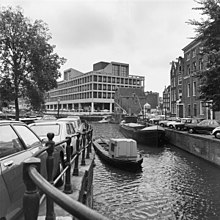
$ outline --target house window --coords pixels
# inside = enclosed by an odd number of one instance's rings
[[[190,84],[187,84],[187,97],[190,97]]]
[[[189,76],[190,74],[190,70],[191,72],[189,64],[187,67],[187,72]]]
[[[190,53],[189,53],[186,55],[187,61],[190,60]]]
[[[203,59],[200,59],[199,62],[199,70],[203,70]]]
[[[196,82],[193,82],[193,96],[196,96]]]
[[[203,103],[205,103],[201,101],[200,104],[200,115],[204,115],[205,109],[205,107],[203,107]]]
[[[188,105],[188,116],[191,116],[190,105]]]
[[[192,57],[195,57],[196,55],[196,50],[195,48],[192,52]]]
[[[178,85],[182,85],[182,76],[179,76],[178,79]]]
[[[193,106],[193,110],[194,116],[197,116],[197,104],[194,104]]]

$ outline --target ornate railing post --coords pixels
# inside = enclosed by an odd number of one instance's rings
[[[79,133],[77,134],[76,147],[76,153],[77,155],[75,161],[73,173],[72,175],[77,176],[79,175],[79,165],[78,167],[79,160],[79,156],[80,146],[79,146],[80,144],[80,140],[79,139],[81,134]]]
[[[71,176],[71,145],[70,147],[71,141],[71,137],[67,137],[67,142],[66,151],[67,157],[66,166],[68,166],[68,168],[66,172],[66,176],[64,189],[64,193],[68,194],[72,193],[72,188],[70,174]]]
[[[81,166],[87,165],[85,163],[85,153],[86,139],[86,134],[85,130],[83,130],[82,139],[82,146],[83,150],[82,151]]]
[[[38,216],[39,208],[40,196],[37,187],[30,177],[29,175],[29,171],[28,171],[30,166],[35,166],[38,172],[40,172],[40,168],[41,162],[40,158],[36,158],[32,157],[34,158],[30,158],[24,161],[23,166],[23,178],[25,186],[26,186],[26,190],[24,194],[23,201],[24,219],[27,220],[37,220]]]
[[[90,148],[89,150],[90,146],[90,132],[88,129],[86,132],[86,137],[88,146],[86,151],[87,153],[86,155],[86,159],[89,159],[90,157]]]
[[[53,171],[54,161],[54,157],[53,155],[55,142],[52,140],[54,136],[54,133],[48,133],[47,135],[48,139],[48,143],[47,141],[46,146],[48,146],[47,152],[48,154],[47,160],[46,161],[47,171],[48,183],[49,181],[52,185],[53,183]],[[55,220],[56,218],[54,210],[54,203],[52,199],[48,196],[46,196],[46,215],[46,220]]]

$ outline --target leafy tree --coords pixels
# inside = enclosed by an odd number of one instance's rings
[[[26,17],[24,17],[22,9],[18,7],[14,9],[10,7],[0,9],[0,76],[1,82],[0,87],[0,91],[3,98],[9,101],[13,100],[15,102],[16,114],[16,119],[19,120],[19,112],[18,97],[25,97],[29,99],[34,108],[44,103],[43,95],[45,92],[57,86],[57,82],[56,79],[62,74],[58,71],[63,63],[64,65],[65,59],[59,57],[54,51],[55,46],[49,44],[50,36],[48,26],[41,20],[36,20],[33,22]],[[2,88],[6,81],[7,83],[7,87]]]
[[[220,0],[201,0],[196,2],[200,5],[194,10],[200,10],[202,17],[200,21],[192,20],[188,21],[192,25],[194,25],[197,36],[196,37],[202,44],[203,48],[202,51],[202,55],[206,57],[206,66],[205,70],[201,71],[198,75],[200,78],[201,85],[200,86],[201,98],[207,101],[212,99],[213,105],[215,110],[220,110]]]

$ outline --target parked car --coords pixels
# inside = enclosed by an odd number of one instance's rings
[[[179,121],[180,121],[180,118],[174,117],[169,117],[171,118],[166,118],[168,119],[164,120],[159,121],[159,125],[163,127],[167,127],[169,124],[168,123],[176,121],[174,122]]]
[[[78,132],[82,132],[83,130],[83,124],[79,116],[68,116],[67,118],[57,119],[61,121],[68,120],[75,124],[74,127],[77,133]]]
[[[179,120],[175,121],[171,121],[167,123],[167,126],[172,129],[176,129],[176,126],[180,124],[184,124],[183,125],[186,123],[191,121],[191,118],[182,118]]]
[[[213,130],[211,134],[215,136],[215,138],[220,139],[220,126],[218,127],[217,127]]]
[[[49,121],[37,122],[28,125],[43,141],[47,140],[47,133],[54,133],[54,136],[53,141],[56,143],[60,142],[66,139],[66,137],[70,137],[75,134],[75,130],[72,123],[67,121],[61,121],[55,120],[57,121],[53,121],[47,120]],[[71,141],[72,150],[72,154],[76,152],[76,143],[77,137],[73,137]],[[62,146],[64,149],[64,150],[66,156],[66,143],[63,143]]]
[[[210,119],[208,120],[204,120],[197,124],[189,124],[185,125],[186,128],[189,133],[196,133],[207,134],[211,134],[211,133],[213,130],[215,128],[219,126],[220,126],[220,121],[216,120],[212,120]]]
[[[185,121],[178,123],[175,124],[175,129],[180,130],[186,130],[186,126],[189,124],[196,124],[202,121],[203,120],[205,119],[203,118],[189,118],[184,122]]]
[[[33,156],[33,154],[44,147],[43,143],[40,139],[25,123],[17,121],[5,121],[0,121],[0,208],[0,219],[16,219],[22,210],[23,197],[25,190],[25,186],[23,182],[23,161]],[[54,149],[54,170],[53,177],[57,176],[61,172],[61,168],[64,163],[64,153],[62,147],[59,146]],[[47,152],[43,152],[39,157],[41,160],[41,173],[46,179],[47,177],[46,164]],[[58,184],[62,185],[62,179]]]

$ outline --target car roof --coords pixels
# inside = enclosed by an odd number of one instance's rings
[[[29,124],[29,126],[38,125],[56,125],[60,124],[58,125],[69,123],[66,121],[40,121],[42,122],[37,122]]]
[[[21,121],[11,120],[0,120],[0,124],[20,124],[27,125],[25,123]]]

